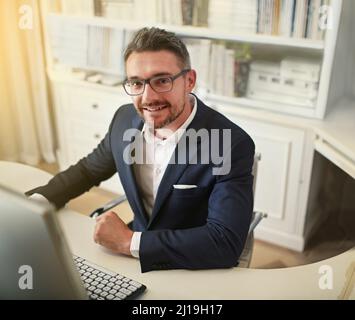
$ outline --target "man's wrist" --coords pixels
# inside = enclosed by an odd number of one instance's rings
[[[128,230],[128,234],[127,236],[128,240],[125,245],[124,247],[124,251],[123,253],[127,255],[132,255],[130,250],[131,246],[132,239],[134,232],[130,230]]]
[[[131,240],[130,251],[131,255],[136,258],[139,258],[139,254],[140,242],[142,232],[134,232]]]

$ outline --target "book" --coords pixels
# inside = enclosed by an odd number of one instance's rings
[[[287,57],[281,61],[280,68],[280,73],[282,77],[287,78],[302,80],[313,82],[318,82],[319,80],[321,68],[321,61],[317,59],[309,59],[297,57]]]
[[[193,23],[193,17],[194,5],[194,1],[192,0],[181,0],[181,7],[183,22],[184,25],[192,25]]]
[[[234,96],[238,97],[242,97],[246,95],[249,78],[250,66],[250,61],[247,59],[235,59],[234,62]]]

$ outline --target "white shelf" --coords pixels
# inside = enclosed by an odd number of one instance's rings
[[[48,76],[51,81],[59,82],[67,84],[79,85],[86,88],[94,90],[100,90],[105,92],[123,96],[127,97],[127,103],[131,102],[130,98],[125,93],[123,88],[121,84],[115,86],[111,86],[105,85],[98,83],[94,83],[84,80],[76,78],[73,74],[66,72],[55,71],[48,68],[47,71]]]
[[[218,109],[219,108],[225,106],[232,111],[234,107],[242,107],[250,109],[262,109],[280,113],[284,114],[301,115],[305,117],[314,118],[315,116],[315,106],[311,107],[289,104],[278,102],[273,102],[257,100],[252,99],[243,97],[228,97],[221,95],[211,94],[207,94],[206,98],[212,105],[216,105]]]
[[[166,29],[182,36],[198,38],[204,38],[249,43],[264,45],[270,45],[316,50],[324,50],[324,41],[320,40],[317,41],[308,39],[274,36],[258,34],[239,34],[227,32],[223,30],[214,30],[205,27],[185,26],[168,25],[147,23],[143,22],[127,21],[112,19],[101,17],[95,17],[75,16],[51,13],[52,14],[48,14],[48,18],[55,19],[61,19],[69,22],[80,23],[104,27],[125,29],[128,30],[137,30],[141,28],[153,26]]]

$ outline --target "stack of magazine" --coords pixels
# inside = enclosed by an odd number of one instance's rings
[[[280,62],[260,61],[262,60],[251,62],[248,85],[247,97],[252,99],[286,104],[312,108],[315,107],[317,99],[321,66],[320,60],[295,57],[287,57]]]

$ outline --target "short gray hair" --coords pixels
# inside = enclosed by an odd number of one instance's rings
[[[175,33],[154,27],[148,28],[145,27],[137,31],[131,41],[128,45],[124,53],[124,60],[126,63],[130,55],[134,52],[156,51],[165,50],[172,52],[178,59],[180,63],[180,67],[183,69],[190,69],[191,67],[190,57],[186,47],[182,40],[178,37],[177,37]]]

